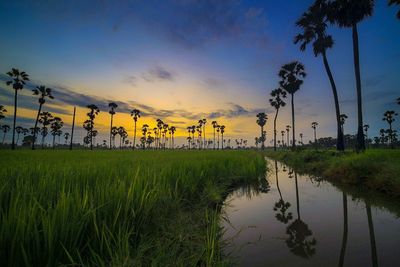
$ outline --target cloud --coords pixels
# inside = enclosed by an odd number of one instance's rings
[[[136,87],[137,83],[137,77],[133,75],[127,75],[129,76],[125,76],[123,79],[123,82],[127,84],[129,84],[134,87]]]
[[[216,119],[222,117],[230,118],[244,116],[254,116],[258,113],[262,112],[266,112],[266,109],[260,108],[247,109],[237,104],[233,103],[228,103],[231,107],[231,108],[224,110],[223,109],[210,113],[207,117],[210,119]],[[267,113],[273,112],[269,110],[268,109]]]
[[[174,78],[174,76],[172,72],[163,67],[159,66],[155,66],[146,72],[142,74],[142,78],[146,81],[148,82],[163,81],[172,81]]]

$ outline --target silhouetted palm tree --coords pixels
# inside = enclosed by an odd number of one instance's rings
[[[34,89],[32,90],[34,95],[39,95],[39,100],[38,98],[39,106],[39,107],[35,123],[35,129],[37,126],[38,122],[42,107],[46,101],[46,97],[53,99],[52,90],[51,88],[47,88],[43,85],[39,86],[37,86],[36,89]],[[36,149],[35,148],[36,135],[34,134],[32,142],[32,150]]]
[[[400,5],[400,0],[389,0],[389,5]],[[397,18],[400,19],[400,9],[397,13]]]
[[[110,143],[109,148],[112,149],[111,140],[112,142],[112,135],[113,121],[113,117],[116,113],[115,109],[119,106],[115,103],[112,102],[108,104],[109,108],[109,113],[111,118],[110,119],[110,131],[109,135],[110,133],[109,139],[110,137]]]
[[[219,134],[221,127],[221,125],[217,125],[217,149],[219,149]]]
[[[288,144],[286,144],[288,148],[290,145],[290,139],[289,132],[291,128],[291,127],[292,126],[288,125],[286,127],[287,143]]]
[[[282,141],[282,145],[284,148],[285,144],[284,139],[285,131],[283,130],[281,131]]]
[[[276,134],[277,136],[276,123],[277,119],[279,110],[280,108],[285,106],[286,104],[283,100],[283,98],[286,98],[286,92],[280,88],[276,89],[274,89],[271,93],[271,97],[274,97],[270,99],[269,100],[270,104],[276,109],[276,111],[274,119],[274,151],[276,151]]]
[[[364,133],[365,135],[366,145],[368,145],[368,130],[370,126],[368,124],[364,124],[363,127]]]
[[[170,128],[171,136],[171,142],[172,148],[173,150],[175,146],[174,145],[174,135],[176,131],[176,127],[175,126],[171,126]]]
[[[221,141],[222,147],[223,150],[224,148],[224,137],[225,129],[225,125],[221,125],[220,128],[221,137],[222,143]]]
[[[20,72],[18,69],[12,68],[12,70],[8,72],[7,73],[7,74],[12,80],[6,82],[7,86],[12,85],[14,92],[15,92],[14,97],[14,110],[13,127],[12,144],[11,148],[15,150],[15,129],[16,125],[17,109],[17,94],[18,90],[22,90],[27,81],[29,81],[29,75],[23,71]]]
[[[1,106],[0,104],[0,120],[1,120],[5,118],[5,115],[4,115],[7,111],[2,104]]]
[[[279,195],[280,195],[280,199],[279,201],[275,203],[273,210],[276,211],[280,211],[274,216],[278,219],[277,220],[285,224],[286,224],[293,219],[292,212],[290,212],[286,213],[288,209],[289,209],[291,205],[289,202],[285,202],[282,195],[279,184],[278,173],[278,167],[276,159],[275,161],[275,169],[276,183]]]
[[[340,124],[343,135],[344,133],[344,126],[345,122],[348,117],[346,114],[341,114],[340,117]]]
[[[71,133],[64,133],[65,144],[67,145],[68,143],[69,138],[70,134]]]
[[[158,138],[156,139],[158,139],[158,143],[157,148],[161,148],[161,138],[163,126],[164,122],[161,119],[157,119],[158,134],[159,134]]]
[[[118,128],[114,126],[113,126],[111,130],[112,140],[112,147],[115,147],[115,138],[118,134]]]
[[[53,140],[52,145],[54,149],[55,146],[55,136],[57,136],[61,135],[62,132],[61,129],[63,127],[63,123],[62,119],[58,117],[54,117],[52,120],[50,127],[51,129],[51,133],[53,136]]]
[[[41,145],[43,149],[44,147],[44,141],[48,133],[48,129],[47,126],[49,126],[52,122],[54,118],[52,114],[49,112],[41,112],[38,120],[42,125],[41,131],[42,139]]]
[[[369,230],[370,237],[371,253],[372,267],[377,267],[378,265],[378,260],[376,244],[374,230],[372,215],[370,202],[367,200],[365,201]]]
[[[10,126],[8,125],[2,125],[1,128],[3,132],[3,136],[2,143],[4,145],[6,134],[10,129]]]
[[[327,17],[330,22],[335,24],[342,28],[351,28],[352,30],[353,49],[354,57],[354,65],[356,81],[358,119],[357,142],[357,151],[365,151],[365,140],[363,130],[362,95],[362,90],[359,57],[359,45],[357,24],[359,23],[367,17],[371,16],[374,8],[374,0],[331,0],[327,6]]]
[[[303,32],[295,37],[294,44],[300,43],[300,50],[303,52],[308,44],[312,43],[313,47],[314,56],[322,55],[324,66],[330,82],[334,98],[337,126],[337,150],[342,151],[344,150],[344,139],[340,124],[340,111],[338,95],[335,82],[328,62],[326,53],[328,49],[332,48],[334,42],[331,36],[326,33],[327,24],[326,21],[327,20],[324,8],[325,8],[324,2],[317,0],[301,17],[296,23],[298,27],[302,28]]]
[[[213,127],[213,148],[215,151],[215,144],[216,140],[215,135],[216,129],[218,124],[217,121],[212,121],[212,123],[211,123]]]
[[[299,134],[300,138],[301,145],[305,144],[303,142],[303,133],[301,133]]]
[[[286,64],[282,66],[280,72],[279,70],[279,75],[281,78],[280,84],[281,88],[291,95],[292,120],[292,148],[295,148],[295,125],[294,102],[294,95],[300,88],[303,83],[302,78],[306,77],[304,65],[297,61],[293,61],[293,62]]]
[[[147,124],[143,124],[145,125],[142,125],[142,138],[141,136],[142,149],[145,149],[146,136],[148,129],[149,126]],[[144,142],[143,140],[144,138]]]
[[[121,149],[126,137],[127,137],[127,133],[124,127],[121,126],[117,128],[118,135],[120,135],[120,143],[119,148]]]
[[[20,126],[17,126],[16,129],[17,137],[16,141],[16,145],[18,148],[18,144],[19,138],[21,133],[23,133],[23,130],[24,128]]]
[[[317,125],[318,127],[318,122],[312,122],[311,125],[312,129],[313,127],[314,133],[314,144],[317,145],[316,131]]]
[[[203,124],[203,143],[205,147],[206,144],[206,125],[207,121],[206,118],[203,118],[202,121],[203,121],[202,126]]]
[[[93,150],[93,139],[94,121],[95,117],[100,113],[100,111],[98,107],[96,105],[92,104],[90,105],[89,105],[86,107],[90,110],[87,114],[87,115],[89,119],[84,122],[84,127],[88,132],[88,136],[90,143],[90,149]]]
[[[395,120],[395,116],[399,115],[393,111],[387,111],[383,114],[384,116],[383,121],[387,121],[387,122],[389,125],[389,135],[390,145],[392,149],[393,147],[393,135],[392,124]]]
[[[136,137],[137,121],[139,117],[140,119],[140,111],[137,109],[133,109],[131,112],[131,116],[133,117],[134,123],[134,131],[133,146],[133,150],[135,147],[136,141]]]
[[[265,142],[264,127],[266,124],[268,118],[266,113],[261,112],[263,113],[259,113],[256,115],[257,119],[256,121],[259,126],[260,126],[261,132],[260,139],[261,137],[261,142],[262,146],[261,147],[263,151],[265,148]]]

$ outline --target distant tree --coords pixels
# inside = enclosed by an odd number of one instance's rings
[[[295,125],[294,102],[294,95],[300,88],[303,83],[302,77],[303,78],[307,77],[306,76],[304,65],[297,61],[294,61],[289,63],[282,66],[279,72],[279,76],[281,77],[280,86],[284,90],[291,95],[292,120],[292,148],[295,148]]]
[[[127,137],[128,136],[126,131],[124,127],[122,126],[121,126],[117,128],[118,134],[120,137],[120,142],[119,147],[121,150],[122,146],[122,145]]]
[[[44,143],[45,139],[48,134],[48,130],[47,126],[51,125],[51,122],[52,124],[54,118],[52,114],[49,112],[41,112],[39,117],[38,122],[42,124],[41,132],[42,138],[41,146],[44,148]],[[33,133],[34,140],[36,135],[37,134]]]
[[[266,124],[268,118],[266,114],[262,112],[263,113],[259,113],[255,116],[257,117],[257,121],[256,121],[258,125],[259,125],[261,129],[261,133],[260,137],[262,138],[261,141],[261,149],[264,150],[265,148],[265,140],[264,131],[264,127]]]
[[[276,89],[274,89],[271,93],[271,97],[273,97],[269,99],[269,101],[272,107],[274,107],[276,111],[274,119],[274,151],[276,151],[276,140],[277,136],[276,123],[278,115],[279,110],[280,108],[285,106],[286,104],[283,100],[285,97],[286,99],[286,92],[280,88]]]
[[[24,128],[20,126],[17,126],[16,128],[17,138],[16,142],[16,146],[18,146],[18,143],[20,135],[21,133],[22,135],[23,131]]]
[[[158,149],[160,149],[162,144],[161,140],[163,127],[164,123],[161,119],[157,119],[156,122],[157,120],[158,135],[158,139],[156,136],[157,141],[157,145],[156,145]]]
[[[64,133],[65,144],[67,145],[68,143],[69,138],[70,134],[71,133],[65,132],[67,133]]]
[[[225,125],[221,125],[220,128],[221,137],[222,143],[221,141],[222,145],[222,149],[224,149],[224,137],[225,129]]]
[[[118,128],[114,126],[113,126],[111,130],[112,138],[112,146],[115,147],[115,138],[118,134]]]
[[[303,140],[303,133],[301,133],[299,134],[300,138],[301,145],[304,145]]]
[[[337,150],[342,151],[344,150],[344,139],[340,124],[340,111],[338,95],[335,82],[327,58],[327,50],[331,48],[334,43],[332,37],[326,33],[327,23],[324,1],[317,0],[300,18],[295,24],[302,29],[302,33],[297,35],[294,40],[294,44],[300,43],[300,50],[304,51],[308,44],[312,43],[314,55],[316,56],[321,55],[323,60],[324,66],[330,82],[333,94],[336,114],[337,130]]]
[[[215,136],[216,130],[218,124],[217,121],[212,121],[212,123],[211,123],[213,127],[213,137],[214,135],[213,140],[213,148],[215,151],[215,146],[216,140]]]
[[[365,151],[365,140],[363,130],[362,98],[362,90],[360,69],[359,56],[359,45],[357,24],[366,18],[372,15],[375,1],[373,0],[331,0],[326,7],[326,12],[328,20],[341,28],[351,28],[352,30],[353,49],[354,59],[354,66],[356,82],[358,120],[357,141],[357,151]]]
[[[400,0],[389,0],[389,5],[400,5]],[[400,9],[397,13],[397,18],[400,19]]]
[[[288,148],[290,145],[290,138],[289,134],[291,127],[292,126],[288,125],[286,127],[287,143],[288,144],[286,144]]]
[[[395,116],[399,115],[393,111],[387,111],[382,115],[384,116],[383,121],[387,121],[387,122],[389,125],[389,129],[388,129],[390,144],[391,148],[394,148],[393,144],[394,138],[392,137],[394,137],[393,133],[392,124],[395,120]]]
[[[0,104],[0,121],[5,118],[5,115],[4,115],[7,111],[2,104],[1,106]]]
[[[167,134],[169,126],[168,124],[164,123],[163,126],[163,132],[162,130],[163,137],[162,135],[163,139],[163,149],[167,148],[166,147]]]
[[[190,149],[190,146],[192,138],[189,136],[187,137],[188,145],[188,149]]]
[[[220,143],[220,127],[222,126],[218,125],[216,126],[217,138],[217,148],[219,151]]]
[[[90,149],[93,150],[93,139],[94,121],[95,117],[100,113],[100,111],[98,107],[96,105],[92,104],[90,105],[89,105],[86,107],[90,110],[89,111],[87,114],[88,118],[89,119],[84,122],[84,128],[87,130],[88,134],[87,136],[89,141],[90,141]]]
[[[314,133],[314,142],[316,146],[317,144],[316,131],[317,125],[318,127],[318,122],[312,122],[311,125],[312,129],[313,127]]]
[[[142,149],[145,149],[146,137],[146,136],[148,129],[149,126],[146,124],[145,123],[142,127],[142,137],[141,139]]]
[[[36,88],[31,91],[33,91],[33,95],[37,95],[39,96],[38,103],[39,101],[39,106],[37,115],[34,128],[35,127],[36,128],[38,123],[40,114],[42,109],[42,107],[46,101],[46,97],[47,98],[53,99],[52,90],[51,88],[47,88],[43,85],[39,86],[36,87]],[[36,149],[35,148],[35,145],[36,137],[34,134],[33,139],[32,146],[32,150]]]
[[[369,141],[368,136],[368,130],[370,126],[368,124],[364,124],[363,127],[364,130],[366,143],[368,144],[368,139]]]
[[[285,132],[284,130],[283,130],[281,131],[282,141],[282,145],[284,148],[285,144],[284,140]]]
[[[176,131],[176,127],[175,126],[171,126],[169,129],[171,133],[171,146],[173,150],[175,146],[174,141],[174,135]]]
[[[53,141],[52,143],[53,149],[55,146],[55,136],[60,136],[62,132],[61,129],[63,126],[63,122],[61,118],[59,117],[54,117],[52,120],[50,127],[51,129],[51,133],[53,137]]]
[[[134,130],[133,145],[133,149],[135,149],[136,142],[136,138],[137,124],[138,118],[140,118],[140,111],[138,109],[134,109],[131,111],[131,115],[134,121]],[[157,139],[157,136],[156,137]]]
[[[8,125],[3,125],[2,124],[1,129],[3,133],[3,135],[2,144],[4,145],[6,134],[10,129],[10,126]]]
[[[7,86],[13,85],[12,86],[15,94],[14,95],[14,110],[13,127],[12,144],[11,148],[15,150],[15,129],[16,125],[17,109],[17,94],[18,90],[22,90],[27,81],[29,81],[29,75],[23,71],[20,72],[17,68],[12,68],[12,70],[6,73],[12,80],[10,80],[6,82]]]
[[[346,114],[341,114],[340,117],[340,124],[342,132],[343,134],[344,132],[344,126],[345,122],[348,117]]]
[[[206,125],[207,121],[206,118],[204,118],[202,119],[203,123],[202,121],[203,129],[203,143],[205,147],[206,144]]]
[[[116,108],[119,106],[116,103],[112,102],[111,101],[108,105],[109,109],[110,119],[110,131],[109,135],[110,140],[109,149],[112,149],[112,137],[113,121],[113,117],[116,113]]]

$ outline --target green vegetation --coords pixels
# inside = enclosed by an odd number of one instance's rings
[[[268,156],[274,159],[280,160],[296,169],[297,171],[311,173],[328,179],[334,182],[341,182],[346,184],[359,185],[363,185],[369,188],[383,192],[396,197],[400,197],[400,150],[369,149],[364,153],[359,153],[349,152],[341,153],[330,150],[325,150],[319,151],[318,150],[301,150],[293,152],[285,151],[281,151],[268,153]]]
[[[221,254],[221,228],[219,224],[220,204],[226,195],[236,184],[257,182],[261,174],[265,173],[265,160],[256,152],[246,151],[79,151],[2,151],[0,158],[0,261],[6,266],[45,266],[68,265],[103,266],[219,266],[227,264]]]

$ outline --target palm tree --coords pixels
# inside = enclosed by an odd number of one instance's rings
[[[342,267],[344,263],[344,258],[347,244],[348,226],[348,217],[347,200],[347,196],[345,192],[343,191],[342,195],[343,201],[343,232],[342,243],[339,261],[339,267]]]
[[[294,102],[294,95],[300,88],[303,83],[302,78],[306,77],[304,65],[297,61],[293,61],[293,62],[286,64],[282,66],[279,72],[279,76],[281,77],[280,85],[285,91],[291,95],[292,120],[292,148],[295,148],[295,125]]]
[[[112,145],[115,149],[115,138],[117,134],[118,136],[118,128],[114,126],[113,126],[111,130],[112,140]]]
[[[371,209],[371,205],[369,201],[367,200],[365,201],[366,207],[367,217],[369,229],[370,238],[371,252],[372,267],[377,267],[378,265],[378,260],[376,244],[375,237],[373,222]]]
[[[39,95],[39,100],[38,98],[39,106],[34,128],[35,127],[36,129],[38,122],[42,107],[46,101],[45,98],[47,97],[51,99],[53,99],[52,90],[51,88],[47,88],[43,85],[39,86],[36,87],[36,88],[31,91],[33,91],[33,95]],[[35,132],[33,137],[32,144],[32,150],[36,149],[35,148],[35,144],[36,138]]]
[[[142,149],[145,149],[146,136],[148,129],[149,125],[145,124],[143,125],[142,126],[142,136],[141,141],[142,145]],[[144,138],[144,143],[143,141]]]
[[[301,133],[299,134],[300,138],[301,145],[305,144],[303,142],[303,133]]]
[[[40,116],[38,121],[43,125],[41,130],[42,140],[41,145],[43,149],[44,147],[44,141],[48,133],[48,129],[47,126],[52,124],[54,118],[52,114],[49,112],[42,112],[41,111]],[[34,136],[36,135],[34,132]]]
[[[61,135],[62,132],[61,129],[63,127],[63,123],[62,119],[58,117],[54,117],[50,126],[51,130],[51,134],[53,135],[53,140],[52,145],[53,143],[53,149],[55,146],[55,136],[60,135]]]
[[[164,122],[160,119],[155,120],[157,121],[158,132],[159,136],[158,137],[158,146],[156,147],[161,148],[161,138],[163,126]]]
[[[202,145],[203,141],[201,137],[202,131],[204,125],[203,124],[203,119],[200,119],[198,122],[197,130],[199,134],[200,145],[199,148],[200,150],[202,147]]]
[[[4,119],[5,117],[4,113],[8,112],[7,111],[2,104],[1,106],[0,104],[0,120]]]
[[[120,150],[122,147],[122,143],[125,141],[122,139],[125,139],[127,135],[127,133],[124,127],[121,126],[117,128],[117,131],[120,136],[120,142],[119,146]]]
[[[225,129],[225,125],[221,125],[220,128],[221,137],[222,143],[221,141],[222,147],[223,150],[224,148],[224,137]]]
[[[274,119],[274,151],[276,151],[276,134],[277,136],[276,123],[277,119],[279,110],[280,108],[285,106],[286,104],[283,100],[283,98],[286,98],[286,92],[280,88],[276,89],[274,89],[271,93],[271,97],[274,97],[270,99],[269,100],[270,104],[276,109],[276,111]]]
[[[352,30],[353,49],[354,59],[354,66],[356,82],[358,119],[357,142],[357,151],[365,151],[365,140],[363,130],[362,97],[362,90],[360,69],[359,56],[359,45],[357,24],[366,18],[372,15],[375,0],[331,0],[327,6],[327,17],[330,22],[335,24],[342,28],[351,28]]]
[[[90,149],[93,150],[93,139],[94,121],[95,117],[100,113],[100,111],[98,107],[96,105],[92,104],[90,105],[89,105],[86,107],[90,110],[87,114],[87,115],[89,119],[84,122],[84,127],[88,132],[88,136],[90,143]]]
[[[68,132],[64,133],[65,144],[67,145],[69,139],[70,133],[66,133]]]
[[[328,61],[326,53],[328,49],[332,48],[334,43],[332,37],[326,33],[327,24],[326,21],[325,7],[324,2],[317,0],[301,17],[296,23],[297,26],[301,28],[303,32],[295,37],[294,42],[295,44],[300,43],[300,50],[304,52],[308,44],[312,43],[315,57],[322,55],[324,66],[330,82],[334,98],[337,126],[337,142],[336,146],[338,151],[344,151],[344,137],[340,125],[340,111],[338,95],[336,85]]]
[[[192,139],[189,135],[187,138],[188,144],[188,148],[190,151],[190,147],[191,139]]]
[[[23,133],[23,130],[24,128],[20,126],[17,126],[16,129],[17,136],[16,145],[18,148],[18,144],[19,138],[21,133]]]
[[[291,128],[291,127],[292,126],[288,125],[286,127],[287,143],[288,144],[286,144],[288,148],[290,146],[290,142],[289,138],[290,140],[289,132]]]
[[[10,130],[10,126],[8,125],[2,125],[1,128],[3,132],[2,146],[3,144],[4,146],[5,137],[7,132]]]
[[[203,143],[205,147],[206,144],[206,125],[207,121],[206,118],[204,118],[202,119],[203,123],[202,121],[203,129]]]
[[[213,127],[213,137],[214,135],[213,140],[214,138],[213,144],[213,148],[215,151],[215,142],[216,140],[215,135],[216,129],[218,124],[217,121],[212,121],[212,123],[211,123]]]
[[[263,113],[259,113],[255,116],[257,117],[257,121],[256,121],[259,126],[260,126],[261,130],[261,137],[260,135],[262,145],[261,147],[263,151],[265,148],[265,142],[264,127],[266,123],[268,118],[266,113],[261,112]]]
[[[138,118],[140,118],[140,111],[137,109],[133,109],[131,112],[131,116],[133,117],[134,123],[134,132],[133,145],[133,149],[135,149],[136,140],[136,136],[137,122]]]
[[[340,117],[340,124],[342,133],[344,134],[344,126],[345,122],[348,117],[346,114],[341,114]]]
[[[389,125],[389,135],[390,145],[392,149],[393,147],[393,135],[392,124],[395,120],[395,118],[394,117],[398,115],[398,114],[393,111],[387,111],[383,114],[384,116],[383,121],[387,121],[387,122]]]
[[[113,117],[116,113],[115,109],[119,106],[115,103],[112,102],[108,104],[110,117],[111,117],[110,124],[110,143],[109,148],[112,149],[111,143],[112,139],[112,135],[113,121]]]
[[[14,143],[15,137],[16,118],[17,116],[17,94],[18,90],[22,90],[27,81],[29,81],[29,75],[23,71],[21,73],[18,69],[12,68],[12,70],[6,73],[12,80],[5,82],[8,86],[12,85],[14,92],[15,90],[14,99],[14,108],[13,129],[12,144],[11,148],[15,150],[15,141]]]
[[[218,125],[216,126],[217,130],[216,128],[217,136],[217,150],[219,150],[220,144],[220,127],[222,126]]]
[[[169,129],[171,133],[171,146],[173,150],[174,148],[174,135],[176,131],[176,127],[175,126],[171,126]]]
[[[389,0],[389,5],[400,5],[400,0]],[[400,19],[400,9],[397,13],[397,18]]]
[[[283,130],[281,131],[282,141],[282,145],[284,148],[285,143],[284,142],[285,131]]]
[[[317,145],[316,131],[317,125],[318,127],[318,122],[312,122],[311,125],[312,129],[313,127],[314,133],[314,144]]]

